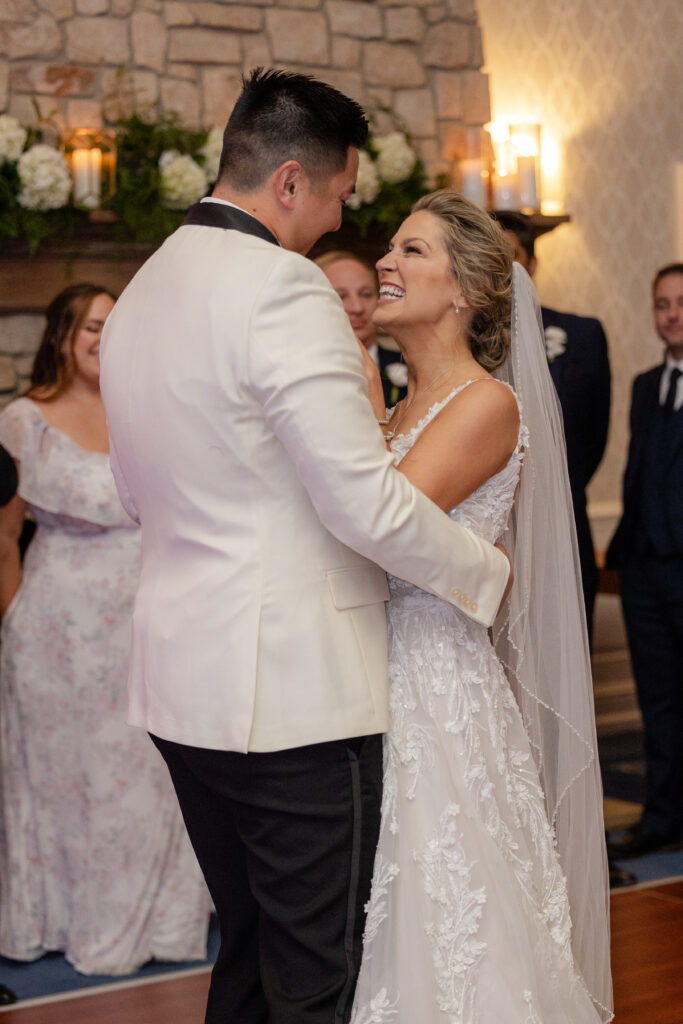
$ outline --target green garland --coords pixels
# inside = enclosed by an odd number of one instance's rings
[[[154,121],[136,114],[118,119],[115,128],[117,152],[116,187],[114,196],[105,204],[105,208],[112,210],[118,218],[113,231],[117,237],[155,244],[160,243],[181,225],[185,215],[184,211],[167,209],[161,204],[161,182],[159,159],[164,151],[173,150],[189,155],[200,165],[204,165],[204,157],[200,152],[209,135],[208,129],[192,130],[181,127],[177,115],[171,114]]]
[[[165,151],[172,150],[188,155],[202,167],[206,161],[201,151],[209,136],[208,129],[189,129],[182,126],[176,114],[161,115],[156,110],[119,117],[114,126],[117,153],[115,194],[103,204],[116,218],[111,229],[114,238],[158,245],[181,224],[185,215],[184,211],[163,207],[159,159]],[[6,161],[0,165],[0,249],[6,241],[25,242],[33,255],[41,243],[49,238],[72,239],[88,224],[88,212],[70,204],[58,210],[41,211],[24,209],[18,202],[20,183],[16,163]],[[414,202],[430,189],[422,161],[417,159],[408,177],[399,183],[390,184],[381,180],[378,195],[372,203],[353,209],[347,206],[343,212],[343,222],[354,225],[363,239],[370,234],[387,239],[409,212]],[[40,120],[38,128],[30,129],[26,147],[43,140],[43,127],[52,125],[49,118]],[[365,148],[373,161],[377,156],[371,136]]]

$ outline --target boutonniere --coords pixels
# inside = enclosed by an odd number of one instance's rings
[[[551,325],[546,327],[544,331],[547,362],[552,363],[556,358],[564,353],[567,345],[567,334],[561,327]]]
[[[408,378],[407,366],[401,362],[396,362],[385,365],[383,372],[383,376],[391,383],[392,387],[390,393],[390,406],[395,405],[398,400],[399,389],[406,387]]]

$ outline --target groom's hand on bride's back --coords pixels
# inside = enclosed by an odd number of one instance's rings
[[[510,594],[514,581],[514,573],[512,563],[509,555],[502,543],[496,543],[494,547],[498,548],[507,559],[510,565],[510,570],[507,584],[500,603],[499,612]]]

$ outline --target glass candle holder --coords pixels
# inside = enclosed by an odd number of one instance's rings
[[[485,209],[490,207],[490,181],[491,161],[490,138],[487,132],[480,128],[467,128],[465,132],[464,147],[463,153],[456,161],[454,169],[454,186],[467,199]]]

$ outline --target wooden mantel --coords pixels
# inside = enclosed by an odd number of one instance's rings
[[[111,225],[93,225],[81,231],[67,242],[59,242],[52,239],[43,243],[34,256],[30,256],[25,245],[5,243],[0,252],[0,316],[21,313],[39,314],[44,312],[50,301],[67,285],[80,282],[90,282],[108,288],[117,296],[156,247],[136,242],[121,242],[113,240]]]
[[[25,245],[13,243],[4,245],[0,250],[0,316],[21,313],[41,314],[55,295],[70,283],[89,282],[103,286],[118,295],[157,246],[135,242],[114,240],[112,224],[93,224],[78,231],[71,240],[63,242],[50,240],[43,243],[34,256],[30,256]],[[329,249],[351,249],[373,264],[385,250],[387,240],[376,236],[361,238],[353,225],[345,223],[338,232],[324,236],[309,255],[314,257]],[[540,235],[569,220],[569,216],[545,217],[537,213],[530,218],[536,234]]]

